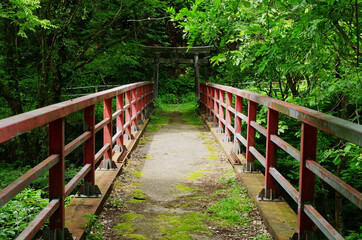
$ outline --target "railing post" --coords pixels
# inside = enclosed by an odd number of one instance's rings
[[[213,89],[213,102],[214,114],[213,118],[214,116],[213,123],[210,125],[213,127],[217,127],[219,126],[217,117],[218,111],[218,105],[217,101],[218,97],[218,89],[214,88]]]
[[[231,116],[231,110],[230,112],[229,107],[232,107],[232,93],[227,92],[226,105],[226,120],[225,131],[225,135],[223,139],[224,142],[231,142],[231,132],[228,128],[228,125],[232,126],[231,125],[232,121]]]
[[[224,133],[224,127],[225,127],[222,121],[223,119],[224,121],[224,109],[222,105],[223,102],[224,104],[224,98],[225,92],[222,90],[218,90],[219,94],[218,96],[219,100],[218,109],[219,116],[218,123],[218,130],[217,128],[216,133]]]
[[[279,197],[279,192],[277,188],[275,179],[272,176],[269,172],[269,168],[272,167],[276,168],[277,162],[277,150],[276,146],[271,140],[271,135],[277,135],[278,133],[278,124],[279,116],[278,112],[274,110],[269,108],[268,110],[267,121],[267,135],[266,152],[266,156],[265,179],[265,195],[266,199],[273,200],[271,199]]]
[[[249,99],[248,112],[248,116],[247,135],[247,139],[246,158],[246,171],[252,172],[253,170],[254,172],[254,157],[250,151],[251,146],[252,147],[255,147],[255,135],[256,131],[255,130],[251,125],[251,121],[255,121],[256,119],[257,107],[257,103],[250,100]]]
[[[139,125],[143,125],[142,116],[143,115],[142,112],[142,87],[140,87],[136,89],[136,98],[137,114],[137,119],[136,117],[137,121],[136,124]],[[140,113],[138,116],[138,112]]]
[[[144,84],[141,88],[140,86],[141,94],[141,103],[140,101],[141,108],[140,106],[141,116],[142,123],[143,125],[143,120],[146,120],[146,113],[145,115],[146,107],[145,109],[146,105],[146,87]]]
[[[232,150],[235,154],[241,154],[241,149],[239,141],[237,138],[237,134],[241,134],[241,130],[242,122],[240,117],[238,116],[237,115],[238,111],[240,113],[242,113],[242,99],[241,97],[236,95],[235,103],[235,107],[234,126],[235,131],[234,138],[234,144]]]
[[[124,136],[124,121],[123,123],[124,117],[124,113],[123,109],[124,103],[124,93],[120,93],[122,94],[117,95],[116,100],[116,107],[117,111],[122,110],[122,112],[118,117],[117,115],[116,122],[117,132],[122,132],[121,136],[116,140],[115,152],[121,152],[125,150],[124,141],[123,134]]]
[[[65,182],[64,176],[65,170],[64,141],[64,118],[59,119],[54,121],[49,124],[49,156],[55,154],[59,155],[59,162],[55,165],[49,170],[49,202],[55,199],[59,199],[59,206],[57,210],[53,213],[49,220],[49,229],[45,230],[44,239],[65,239],[65,237],[71,237],[71,235],[67,229],[65,229],[65,206],[64,202]]]
[[[300,152],[301,156],[300,167],[299,190],[298,205],[298,239],[309,239],[313,233],[314,224],[304,211],[304,204],[311,204],[314,200],[315,181],[315,177],[314,173],[309,170],[306,166],[306,161],[311,160],[316,161],[317,139],[317,129],[314,127],[305,123],[302,123],[301,136]]]
[[[109,148],[108,149],[105,153],[104,158],[101,164],[100,165],[100,169],[103,170],[114,170],[118,168],[112,159],[112,138],[113,134],[112,133],[112,98],[108,99],[104,100],[104,119],[110,119],[109,123],[103,128],[103,141],[104,145],[109,144]]]
[[[95,184],[95,131],[94,133],[95,127],[95,107],[96,106],[92,105],[84,109],[84,131],[88,131],[91,133],[91,137],[84,143],[83,148],[84,151],[83,156],[83,165],[90,164],[91,168],[90,172],[84,177],[84,185],[81,186],[78,197],[100,197],[101,193],[100,189]]]
[[[207,86],[209,87],[207,87],[208,95],[208,110],[209,114],[208,117],[208,121],[211,122],[213,121],[212,108],[213,110],[213,98],[212,100],[213,94],[212,87]]]
[[[132,106],[132,125],[131,129],[134,133],[135,132],[139,131],[139,129],[137,125],[137,114],[138,110],[137,97],[137,89],[133,89],[132,92],[131,104]]]
[[[131,130],[131,111],[132,107],[131,100],[131,93],[132,92],[128,91],[126,93],[126,105],[129,107],[126,109],[125,120],[127,125],[128,123],[128,126],[126,128],[126,134],[124,136],[124,140],[128,141],[133,139],[133,136]]]

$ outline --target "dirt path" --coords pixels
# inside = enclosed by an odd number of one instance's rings
[[[152,132],[147,132],[140,142],[140,146],[133,154],[120,177],[115,183],[114,189],[100,217],[98,227],[103,230],[95,230],[94,236],[100,235],[104,239],[266,239],[270,238],[253,205],[243,189],[234,191],[239,191],[236,199],[240,198],[241,203],[225,203],[233,193],[229,190],[233,183],[238,186],[237,182],[233,177],[232,169],[228,162],[224,159],[217,145],[203,126],[197,123],[197,118],[190,112],[169,111],[159,113],[148,128]],[[245,213],[240,208],[227,210],[223,217],[219,213],[223,208],[239,204],[245,208]],[[226,216],[231,212],[237,212],[237,219],[233,216]]]

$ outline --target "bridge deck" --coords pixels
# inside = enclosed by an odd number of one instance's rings
[[[115,182],[113,191],[108,200],[100,216],[100,222],[104,230],[103,237],[107,239],[127,238],[134,239],[187,239],[191,237],[195,239],[223,239],[227,238],[242,239],[252,239],[258,235],[264,235],[269,236],[258,212],[253,207],[245,212],[245,223],[227,226],[215,218],[210,217],[211,213],[205,210],[219,200],[227,197],[226,184],[219,181],[223,177],[235,178],[231,166],[223,154],[217,143],[199,121],[195,121],[195,116],[190,116],[190,112],[168,111],[157,115],[153,122],[147,127],[150,131],[146,132],[137,149],[132,155],[120,177]],[[252,206],[252,202],[244,200],[244,204],[246,208]],[[244,196],[239,197],[248,199],[244,191]]]

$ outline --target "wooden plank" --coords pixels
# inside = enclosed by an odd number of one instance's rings
[[[111,160],[115,161],[118,169],[115,171],[103,171],[95,170],[95,180],[96,184],[100,189],[102,193],[102,198],[74,198],[67,206],[65,210],[65,225],[76,239],[85,239],[84,228],[84,224],[88,221],[84,219],[84,215],[91,214],[99,214],[110,192],[111,192],[113,183],[117,176],[121,173],[123,165],[125,161],[119,162],[118,163],[121,153],[116,152],[113,156]],[[127,158],[136,147],[140,138],[144,132],[149,121],[150,120],[145,120],[143,125],[139,125],[141,131],[134,133],[134,139],[127,142],[126,146],[128,150],[125,159]]]

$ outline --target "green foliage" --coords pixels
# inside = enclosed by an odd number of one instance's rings
[[[48,199],[43,199],[42,197],[43,191],[39,190],[35,190],[28,188],[17,195],[5,205],[0,209],[0,238],[5,240],[6,239],[13,239],[24,230],[27,226],[40,212],[48,203]]]
[[[102,225],[98,222],[98,218],[99,216],[92,214],[88,214],[83,218],[88,222],[83,223],[84,231],[86,234],[86,239],[89,240],[102,240],[103,238],[103,229]]]
[[[251,219],[248,214],[253,210],[253,203],[251,199],[247,196],[246,189],[241,187],[235,178],[225,177],[227,178],[222,179],[223,183],[227,186],[226,192],[225,193],[226,197],[219,200],[215,203],[207,208],[207,212],[211,214],[213,218],[220,220],[224,224],[232,226],[235,225],[246,225],[246,226],[250,223]]]
[[[18,34],[23,37],[27,37],[26,31],[29,30],[35,32],[36,28],[40,27],[44,29],[55,28],[56,26],[52,24],[49,20],[45,19],[41,19],[36,15],[36,11],[41,8],[40,0],[11,0],[0,3],[0,18],[10,19],[19,27]]]

